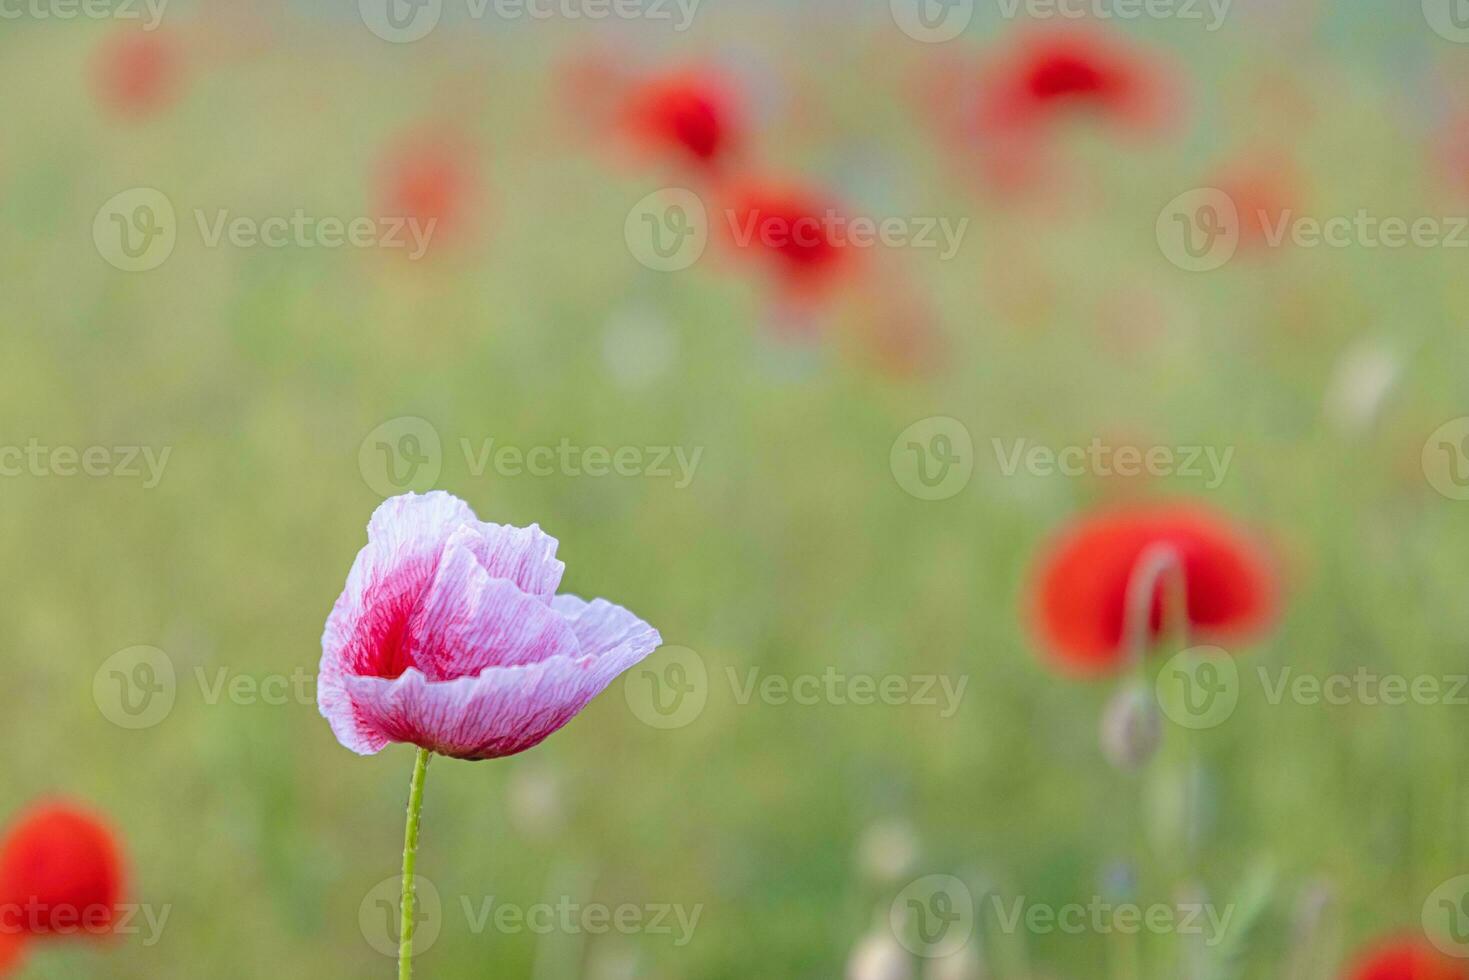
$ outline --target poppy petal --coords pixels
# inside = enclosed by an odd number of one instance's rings
[[[482,540],[473,529],[465,528],[454,534],[442,557],[435,576],[410,627],[414,663],[432,681],[477,675],[487,667],[519,665],[538,662],[556,656],[576,656],[582,652],[572,628],[540,597],[528,595],[507,578],[492,577],[471,549]]]
[[[377,732],[378,749],[390,742],[409,742],[452,757],[475,760],[509,756],[535,746],[570,721],[619,674],[642,659],[658,645],[657,633],[642,633],[637,641],[625,641],[603,656],[557,657],[527,665],[489,668],[477,676],[434,683],[412,668],[395,680],[373,677],[350,677],[343,679],[357,715]]]

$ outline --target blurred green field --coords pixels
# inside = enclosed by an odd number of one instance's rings
[[[1463,87],[1463,53],[1403,11],[1243,3],[1218,35],[1160,23],[1122,31],[1172,57],[1186,74],[1187,121],[1171,137],[1136,146],[1081,127],[1063,139],[1064,183],[1037,201],[995,199],[955,176],[912,92],[940,48],[910,41],[878,12],[723,9],[711,1],[686,37],[615,35],[656,63],[708,56],[760,63],[773,93],[761,150],[772,168],[828,183],[859,211],[972,218],[958,256],[884,253],[931,310],[945,349],[937,371],[895,378],[863,352],[845,307],[820,342],[794,343],[771,332],[760,287],[713,259],[671,276],[640,267],[622,238],[628,209],[668,178],[610,165],[570,121],[554,80],[568,57],[600,40],[589,28],[447,29],[413,46],[380,43],[345,12],[181,9],[165,25],[195,46],[179,102],[157,118],[125,123],[98,111],[87,85],[88,59],[112,24],[14,21],[2,33],[0,444],[169,448],[162,480],[22,475],[0,479],[7,662],[5,815],[41,793],[76,796],[111,814],[128,843],[134,901],[171,909],[159,941],[37,948],[25,977],[367,977],[392,975],[358,921],[365,895],[398,872],[411,749],[360,759],[338,745],[313,703],[210,703],[196,676],[263,679],[316,670],[322,625],[379,500],[358,462],[367,435],[396,417],[426,418],[443,441],[441,486],[489,520],[540,525],[560,539],[566,590],[623,602],[707,665],[707,706],[684,727],[659,731],[636,716],[618,682],[565,730],[523,757],[478,764],[439,759],[430,767],[420,869],[444,899],[441,932],[417,960],[421,977],[835,978],[908,880],[941,873],[1035,903],[1087,902],[1120,861],[1134,867],[1141,904],[1199,892],[1224,904],[1267,881],[1235,977],[1280,978],[1302,894],[1331,894],[1312,980],[1327,977],[1364,937],[1416,926],[1428,893],[1467,868],[1462,706],[1273,705],[1249,682],[1233,719],[1205,733],[1169,728],[1161,756],[1140,776],[1119,775],[1100,756],[1097,721],[1114,685],[1057,677],[1038,658],[1020,615],[1029,560],[1051,529],[1099,502],[1187,495],[1234,514],[1269,533],[1288,570],[1284,620],[1240,667],[1443,676],[1468,673],[1469,609],[1462,596],[1468,505],[1434,492],[1419,463],[1428,434],[1467,409],[1463,251],[1279,248],[1200,275],[1170,265],[1154,237],[1159,209],[1252,148],[1278,150],[1297,166],[1303,214],[1462,215],[1467,201],[1434,167],[1439,124]],[[371,163],[394,134],[425,119],[454,121],[484,154],[483,236],[416,265],[370,252],[205,248],[190,227],[161,268],[129,275],[103,262],[90,235],[96,209],[123,188],[157,187],[185,212],[372,214]],[[975,942],[995,980],[1176,978],[1179,937],[1130,940],[1116,935],[1006,935],[984,901]],[[1093,439],[1235,448],[1226,481],[1004,476],[991,440],[1084,446]],[[695,478],[476,475],[460,446],[498,444],[702,448]],[[553,903],[700,907],[690,943],[654,935],[472,931],[460,902]],[[740,703],[729,677],[826,672],[967,678],[962,706]],[[973,479],[950,500],[920,501],[899,486],[888,455],[900,431],[931,415],[960,419],[975,440]],[[93,678],[110,655],[138,644],[163,649],[179,674],[176,705],[158,725],[130,732],[99,711]],[[1345,358],[1366,349],[1398,366],[1394,384],[1363,425],[1335,425],[1325,397]],[[865,832],[890,821],[913,829],[917,856],[890,880],[876,880],[858,854]],[[606,351],[619,343],[652,343],[668,363],[630,380]],[[944,53],[999,44],[1015,26],[983,22]],[[1192,838],[1179,814],[1191,784],[1204,802]]]

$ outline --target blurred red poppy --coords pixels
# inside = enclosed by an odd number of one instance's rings
[[[182,59],[174,43],[162,33],[129,31],[111,36],[98,48],[93,67],[93,82],[97,98],[108,109],[125,116],[140,117],[154,113],[169,105],[178,95],[182,73]]]
[[[615,121],[631,84],[631,71],[613,50],[598,47],[578,50],[561,63],[554,76],[555,99],[566,110],[558,115],[558,119],[569,124],[569,134],[576,137],[601,141],[615,128]]]
[[[119,843],[107,824],[87,811],[64,802],[45,802],[33,805],[16,819],[0,844],[0,933],[13,943],[9,953],[12,957],[21,941],[81,935],[97,937],[110,935],[124,890],[124,875]]]
[[[1469,966],[1445,956],[1415,937],[1400,937],[1379,942],[1359,956],[1347,975],[1350,980],[1466,980],[1469,976]]]
[[[1030,35],[1008,57],[995,66],[980,107],[982,129],[1040,126],[1073,114],[1100,118],[1133,125],[1149,125],[1161,120],[1167,104],[1167,91],[1157,67],[1143,56],[1097,33],[1070,30]]]
[[[759,263],[773,277],[783,300],[803,304],[823,298],[850,270],[855,259],[846,234],[847,220],[833,200],[811,187],[770,181],[744,181],[727,189],[721,213],[731,240],[741,254]]]
[[[22,946],[20,935],[0,929],[0,976],[4,976],[18,965],[21,958]]]
[[[1170,547],[1181,566],[1188,626],[1194,638],[1218,640],[1245,640],[1259,633],[1274,617],[1277,598],[1272,562],[1260,545],[1225,518],[1194,504],[1149,507],[1129,507],[1088,517],[1063,530],[1042,554],[1033,577],[1032,622],[1042,644],[1062,667],[1080,673],[1098,673],[1122,667],[1129,652],[1124,649],[1127,595],[1141,557],[1154,546]],[[1163,574],[1154,589],[1147,628],[1149,636],[1156,638],[1163,628],[1165,597],[1170,579]]]
[[[917,286],[895,271],[879,275],[864,276],[855,302],[859,304],[855,314],[856,333],[868,360],[890,377],[909,378],[923,376],[934,372],[942,365],[946,352],[946,345],[940,328],[939,317],[933,305]]]
[[[481,191],[477,169],[477,158],[467,138],[455,131],[430,127],[416,129],[399,137],[386,152],[378,171],[379,209],[382,216],[409,218],[419,223],[432,244],[465,238],[470,234],[480,202]]]
[[[1258,250],[1283,244],[1289,240],[1286,229],[1296,196],[1295,189],[1298,183],[1292,166],[1282,161],[1237,164],[1222,174],[1212,183],[1220,190],[1224,191],[1234,203],[1238,217],[1240,234],[1239,247],[1245,250]]]
[[[741,136],[734,88],[723,79],[708,71],[685,70],[648,79],[634,86],[627,96],[622,116],[626,130],[646,152],[709,173],[721,172],[738,150]]]

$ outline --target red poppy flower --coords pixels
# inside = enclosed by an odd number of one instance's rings
[[[854,258],[848,245],[846,219],[836,204],[822,193],[801,185],[761,181],[746,181],[727,192],[723,212],[733,243],[741,254],[759,262],[774,278],[785,300],[808,301],[823,297],[849,269]]]
[[[458,133],[426,127],[401,136],[386,154],[378,175],[380,211],[383,216],[406,218],[416,223],[416,232],[430,245],[461,238],[469,234],[480,198],[476,156],[467,139]]]
[[[1293,170],[1286,162],[1239,164],[1214,181],[1214,186],[1226,193],[1234,203],[1238,217],[1240,234],[1239,244],[1242,249],[1258,250],[1289,240],[1281,237],[1295,197],[1294,189],[1297,183]]]
[[[1042,556],[1033,582],[1033,623],[1042,643],[1063,667],[1082,673],[1096,673],[1123,666],[1127,592],[1144,552],[1155,546],[1172,547],[1182,568],[1187,619],[1192,634],[1200,639],[1241,640],[1256,634],[1273,619],[1277,597],[1271,561],[1251,537],[1220,516],[1198,506],[1172,505],[1152,508],[1126,508],[1087,518],[1064,530]],[[1148,628],[1154,638],[1162,631],[1168,576],[1161,576],[1153,597]]]
[[[1068,31],[1034,35],[1022,42],[1011,57],[997,66],[984,99],[982,113],[985,128],[1042,125],[1075,113],[1132,124],[1156,123],[1166,104],[1165,91],[1156,68],[1142,56],[1094,33]]]
[[[64,802],[38,803],[19,816],[0,844],[0,933],[14,941],[76,935],[102,936],[110,934],[123,892],[123,870],[119,843],[107,825],[90,813]]]
[[[918,287],[898,273],[887,273],[881,276],[865,277],[856,303],[860,305],[854,317],[858,339],[864,344],[866,358],[890,377],[909,378],[930,374],[942,365],[946,347],[935,308]]]
[[[22,942],[19,934],[0,930],[0,976],[6,975],[16,967],[21,959],[22,949]]]
[[[578,138],[604,139],[613,130],[631,84],[631,70],[623,64],[623,59],[607,48],[590,48],[575,52],[561,63],[554,75],[555,99],[565,110],[557,116],[558,122],[569,123],[568,134]]]
[[[738,149],[740,131],[733,88],[712,73],[690,70],[652,78],[634,87],[627,97],[623,117],[627,132],[649,152],[711,173],[720,170]]]
[[[154,113],[170,104],[177,95],[182,71],[181,57],[173,43],[164,35],[157,32],[127,32],[110,37],[98,51],[94,65],[94,86],[99,102],[113,111],[126,116],[139,117]]]
[[[1466,980],[1469,976],[1469,966],[1450,959],[1417,938],[1407,937],[1380,942],[1360,956],[1347,975],[1352,980]]]

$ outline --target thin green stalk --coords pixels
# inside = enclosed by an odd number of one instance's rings
[[[428,749],[418,748],[410,788],[407,815],[403,861],[399,963],[399,980],[411,980],[413,939],[415,923],[414,910],[415,897],[414,884],[414,875],[422,809],[423,790],[427,768],[431,753]]]

